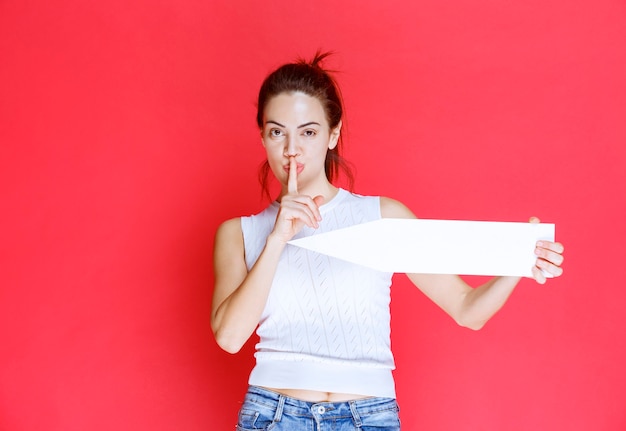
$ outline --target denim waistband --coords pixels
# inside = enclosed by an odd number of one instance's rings
[[[275,409],[274,421],[279,423],[283,414],[294,416],[314,418],[318,420],[326,420],[332,418],[352,418],[356,427],[361,426],[362,418],[372,414],[388,411],[398,412],[398,406],[394,398],[372,397],[341,402],[312,402],[286,396],[274,391],[255,386],[249,386],[248,391],[245,397],[245,402],[258,404],[267,408]]]

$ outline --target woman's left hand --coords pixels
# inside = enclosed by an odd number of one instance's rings
[[[535,254],[537,258],[535,265],[532,269],[533,277],[539,284],[544,284],[546,281],[546,277],[545,273],[549,274],[555,277],[562,275],[563,271],[561,266],[564,260],[563,253],[564,247],[561,243],[544,240],[541,240],[536,242]],[[540,223],[539,219],[533,216],[530,220],[531,223]]]

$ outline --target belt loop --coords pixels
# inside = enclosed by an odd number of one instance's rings
[[[350,402],[349,400],[350,410],[351,412],[353,417],[354,423],[356,428],[361,428],[362,424],[362,422],[357,410],[356,406],[356,402],[355,400],[351,400]]]
[[[280,422],[282,416],[284,405],[286,398],[284,395],[280,394],[279,396],[277,408],[275,414],[273,421],[276,422]]]

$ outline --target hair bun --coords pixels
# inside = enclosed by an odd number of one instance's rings
[[[325,70],[322,65],[325,60],[330,56],[334,54],[334,51],[329,51],[323,52],[320,50],[318,50],[310,61],[306,61],[305,59],[301,58],[297,63],[308,65],[312,67],[320,69]]]

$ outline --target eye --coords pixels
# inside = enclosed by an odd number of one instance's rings
[[[283,135],[283,134],[282,130],[274,128],[275,129],[270,129],[269,134],[272,137],[279,137]]]
[[[317,133],[316,130],[308,129],[303,132],[304,137],[305,136],[308,137],[312,137],[316,136]]]

